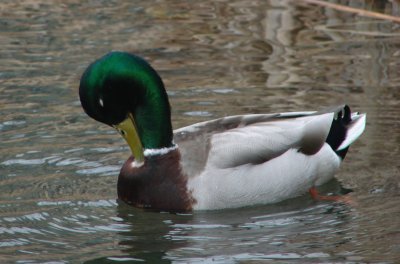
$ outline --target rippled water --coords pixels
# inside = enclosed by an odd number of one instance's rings
[[[399,182],[400,112],[400,26],[390,22],[361,17],[292,1],[125,1],[83,1],[5,0],[0,5],[0,263],[102,263],[146,261],[152,263],[269,263],[272,259],[277,263],[396,263],[400,258],[400,186]],[[173,108],[173,122],[175,128],[196,122],[232,114],[309,110],[345,102],[357,110],[368,113],[366,133],[351,149],[336,180],[325,186],[323,192],[337,192],[340,180],[342,187],[354,189],[352,205],[312,201],[307,195],[275,205],[188,214],[172,214],[141,211],[116,202],[116,182],[120,167],[129,154],[129,150],[116,132],[88,118],[81,109],[77,93],[80,75],[89,62],[110,50],[128,50],[145,57],[157,68],[165,81]],[[397,15],[399,9],[395,2],[373,1],[349,1],[349,5]]]

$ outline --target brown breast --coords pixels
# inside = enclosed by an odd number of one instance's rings
[[[171,211],[188,211],[192,210],[192,206],[195,202],[187,188],[187,177],[182,171],[180,164],[180,154],[178,149],[166,154],[146,157],[144,165],[137,167],[131,166],[134,159],[132,156],[126,161],[120,172],[118,180],[118,198],[125,202],[136,207],[142,208]]]

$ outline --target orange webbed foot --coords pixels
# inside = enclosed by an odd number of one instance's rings
[[[345,195],[338,195],[328,196],[320,195],[318,192],[316,187],[314,186],[309,189],[309,192],[314,201],[329,201],[338,202],[350,205],[355,205],[355,201],[352,198],[352,197],[347,194]]]

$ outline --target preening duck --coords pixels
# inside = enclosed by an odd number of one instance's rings
[[[110,52],[94,62],[86,69],[81,78],[79,92],[82,107],[88,115],[94,119],[117,129],[128,144],[133,155],[126,161],[120,172],[117,186],[119,199],[136,207],[170,211],[208,210],[215,209],[234,208],[258,204],[274,203],[301,195],[310,189],[327,182],[334,176],[346,154],[349,147],[362,133],[365,127],[366,114],[352,113],[347,105],[338,106],[320,111],[241,115],[225,117],[188,126],[173,131],[170,117],[171,113],[167,94],[160,76],[144,59],[126,52]]]

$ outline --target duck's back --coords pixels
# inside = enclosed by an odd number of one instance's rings
[[[347,135],[354,139],[360,135],[353,136],[346,133],[335,138],[331,129],[338,130],[338,134],[344,131],[334,125],[342,118],[347,118],[350,113],[348,107],[343,106],[319,112],[303,112],[261,115],[248,115],[227,117],[197,124],[176,130],[174,136],[182,155],[182,169],[188,177],[189,190],[197,202],[195,209],[214,209],[230,207],[238,207],[251,204],[275,202],[302,194],[315,185],[321,184],[331,179],[339,167],[341,158],[328,141],[345,142]],[[354,127],[356,122],[365,124],[365,115],[363,120],[354,115],[355,121],[342,122],[344,127]],[[346,151],[348,146],[342,146]]]

